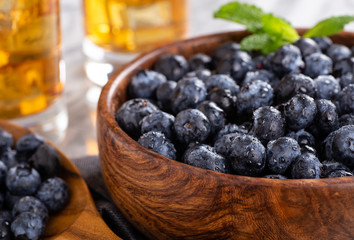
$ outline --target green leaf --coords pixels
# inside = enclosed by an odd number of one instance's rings
[[[346,15],[344,16],[331,17],[323,20],[318,23],[312,28],[307,31],[303,36],[308,38],[318,36],[318,37],[329,36],[337,33],[343,30],[345,25],[353,21],[354,21],[354,16]]]
[[[281,18],[277,17],[272,14],[263,14],[262,16],[263,28],[262,30],[266,33],[267,33],[269,37],[276,41],[278,40],[276,39],[281,39],[285,42],[291,43],[299,39],[300,37],[297,32],[288,22]]]
[[[267,54],[276,51],[279,47],[283,45],[283,43],[281,39],[271,39],[267,34],[263,33],[258,33],[260,34],[253,34],[244,38],[241,42],[241,49],[250,51],[251,50],[260,50],[263,54]]]
[[[256,32],[257,31],[263,27],[262,18],[263,13],[262,9],[259,8],[253,5],[251,5],[243,3],[235,2],[231,2],[220,7],[220,9],[215,12],[214,13],[214,17],[228,20],[236,22],[246,26],[247,29],[252,32]]]

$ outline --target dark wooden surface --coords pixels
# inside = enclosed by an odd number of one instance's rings
[[[71,161],[67,158],[57,149],[60,153],[61,165],[62,166],[60,176],[66,181],[69,186],[70,192],[70,200],[66,207],[54,215],[50,215],[49,221],[43,240],[49,240],[69,239],[76,240],[95,240],[100,239],[115,240],[119,239],[108,227],[101,218],[97,210],[90,194],[87,186],[80,173]],[[30,131],[26,129],[9,123],[4,121],[0,121],[0,128],[4,129],[13,134],[15,141],[24,135],[30,133]]]
[[[126,87],[135,71],[141,68],[149,68],[159,55],[166,53],[179,53],[188,57],[197,52],[209,52],[220,43],[231,40],[237,41],[248,33],[237,32],[202,37],[177,43],[159,49],[145,55],[120,70],[103,89],[98,106],[98,133],[99,153],[105,183],[115,203],[128,219],[140,230],[153,239],[317,239],[354,239],[354,177],[309,180],[283,180],[256,178],[223,174],[193,167],[161,156],[144,148],[124,133],[114,120],[114,114],[126,97]],[[344,33],[332,39],[337,42],[354,45],[354,33]]]

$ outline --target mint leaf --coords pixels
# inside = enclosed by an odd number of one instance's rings
[[[268,34],[268,35],[271,39],[276,40],[280,39],[286,42],[290,43],[295,41],[299,39],[300,37],[297,32],[288,22],[281,18],[277,17],[272,14],[263,14],[262,17],[263,27],[263,31]]]
[[[271,39],[268,34],[262,33],[258,33],[260,34],[253,34],[242,39],[241,44],[241,49],[250,51],[251,50],[259,50],[264,54],[268,54],[275,51],[281,46],[283,45],[283,42],[279,39]]]
[[[303,36],[308,38],[318,36],[318,37],[329,36],[337,33],[343,30],[345,25],[349,23],[354,20],[354,16],[346,15],[344,16],[331,17],[323,20],[318,23],[312,28],[307,31]]]
[[[243,3],[235,2],[231,2],[220,7],[220,9],[215,12],[214,13],[214,17],[228,20],[236,22],[246,26],[247,30],[251,32],[255,32],[262,28],[263,26],[262,20],[261,20],[263,13],[262,9],[259,8],[253,5],[251,5]]]

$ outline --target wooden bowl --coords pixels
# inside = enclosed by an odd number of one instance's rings
[[[116,240],[120,239],[112,232],[101,218],[96,208],[86,184],[79,171],[71,161],[66,157],[56,148],[60,155],[61,167],[60,177],[66,181],[69,187],[70,193],[70,199],[65,208],[55,214],[51,214],[49,220],[43,239],[46,240],[62,239],[85,240],[95,240],[99,239]],[[5,121],[0,121],[0,128],[7,131],[13,135],[15,142],[24,135],[31,133],[29,130]],[[54,147],[56,147],[53,144],[49,143]]]
[[[238,41],[248,34],[244,31],[205,36],[178,42],[159,48],[138,58],[116,73],[102,90],[98,106],[98,137],[100,161],[105,182],[116,205],[136,228],[152,239],[322,239],[353,239],[354,233],[354,177],[347,177],[327,179],[277,180],[224,174],[198,168],[174,161],[148,150],[141,146],[126,134],[117,124],[113,115],[126,99],[127,86],[133,74],[140,68],[150,68],[159,56],[166,53],[178,53],[188,57],[200,52],[207,53],[223,42],[230,41]],[[332,37],[335,42],[354,46],[354,33],[345,32]]]

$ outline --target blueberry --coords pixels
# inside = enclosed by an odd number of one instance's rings
[[[158,87],[156,91],[156,97],[158,101],[158,106],[159,104],[160,108],[168,112],[171,112],[171,107],[172,101],[171,96],[174,88],[176,87],[177,83],[178,82],[172,81],[167,81],[158,86]]]
[[[23,164],[21,164],[9,169],[6,178],[6,186],[9,191],[13,194],[21,196],[36,194],[35,193],[41,183],[41,178],[38,172],[33,168],[32,169],[29,165]]]
[[[187,78],[196,77],[203,81],[203,82],[212,75],[210,70],[206,69],[199,69],[191,72],[189,72],[184,76]]]
[[[5,196],[5,205],[7,209],[12,209],[16,202],[24,196],[20,196],[12,194],[11,193],[10,191],[6,191]]]
[[[237,100],[236,104],[237,106],[237,110],[241,115],[243,114],[250,115],[256,109],[263,106],[271,106],[273,99],[273,88],[269,84],[261,80],[257,80],[243,86],[237,96]]]
[[[207,95],[207,91],[205,85],[200,79],[196,78],[186,78],[179,81],[178,82],[172,93],[172,106],[171,106],[174,113],[176,114],[181,111],[190,108],[195,108],[200,102],[204,101]]]
[[[321,100],[316,100],[317,114],[316,113],[315,124],[317,128],[318,128],[322,136],[326,136],[327,135],[331,132],[338,129],[339,125],[338,116],[335,105],[329,100],[323,99],[319,99]]]
[[[0,161],[0,187],[2,187],[5,182],[5,181],[7,174],[8,169],[4,162]]]
[[[49,212],[53,212],[57,211],[61,209],[66,205],[69,200],[69,189],[67,183],[62,179],[58,177],[53,177],[55,178],[49,178],[44,181],[40,186],[36,194],[36,198],[37,198],[46,206],[49,211]]]
[[[187,61],[182,55],[176,54],[167,54],[162,56],[156,61],[154,66],[154,70],[165,75],[167,79],[167,80],[171,80],[176,81],[182,78],[189,70],[188,62]]]
[[[321,171],[321,177],[324,178],[328,177],[329,174],[334,171],[343,170],[348,172],[351,170],[348,167],[341,163],[336,161],[324,161],[322,162]]]
[[[331,172],[325,177],[330,178],[343,177],[350,176],[354,176],[353,173],[349,172],[351,171],[340,170],[336,170]]]
[[[12,222],[13,216],[12,218],[12,213],[11,211],[6,209],[2,209],[0,212],[0,221],[3,221]],[[1,237],[1,233],[0,235]]]
[[[261,80],[268,83],[273,87],[276,85],[279,80],[277,76],[272,72],[264,69],[259,69],[261,70],[255,70],[247,72],[242,83],[242,85],[245,85],[253,81],[257,80]]]
[[[309,145],[307,146],[315,147],[316,144],[314,136],[305,130],[303,129],[301,129],[295,132],[289,132],[286,136],[294,139],[298,142],[301,147],[304,146]]]
[[[283,106],[283,114],[285,117],[288,128],[296,131],[307,127],[311,125],[315,118],[317,109],[316,108],[316,103],[312,98],[307,95],[303,94],[298,94],[293,97],[286,103]]]
[[[334,102],[340,115],[347,114],[354,114],[354,84],[350,84],[339,92],[335,98]]]
[[[32,212],[23,212],[17,216],[11,224],[11,229],[15,238],[17,239],[30,240],[38,240],[44,232],[45,230],[45,224],[39,215],[36,214]]]
[[[305,63],[304,74],[309,76],[313,78],[317,77],[320,75],[326,75],[332,73],[332,69],[333,63],[331,59],[327,56],[323,54],[318,52],[319,53],[314,53],[305,57]]]
[[[227,74],[231,76],[238,84],[241,84],[246,73],[251,70],[255,69],[251,56],[246,52],[241,50],[227,56],[220,61],[217,66],[216,71],[219,74]]]
[[[211,61],[212,61],[211,57],[205,54],[201,53],[196,53],[198,54],[194,54],[188,61],[190,70],[195,71],[193,70],[204,69],[210,69],[211,67]]]
[[[20,162],[25,162],[29,159],[39,146],[43,144],[45,142],[44,138],[39,135],[35,134],[27,134],[19,139],[17,142],[16,147],[16,159]]]
[[[346,125],[354,125],[354,114],[346,114],[342,115],[339,119],[339,127],[342,127]]]
[[[47,221],[49,216],[48,214],[48,210],[44,204],[39,200],[36,198],[32,196],[25,196],[18,200],[15,204],[12,210],[12,213],[13,217],[17,217],[19,215],[24,212],[31,212],[41,217],[42,220],[45,224]]]
[[[348,73],[350,74],[350,79],[354,73],[354,57],[349,57],[351,58],[344,58],[340,60],[336,61],[333,61],[333,75],[336,77],[340,77]]]
[[[287,177],[279,174],[270,174],[262,176],[265,178],[274,179],[289,179]]]
[[[218,139],[225,135],[232,133],[241,133],[246,134],[248,133],[248,129],[246,127],[242,125],[238,125],[233,123],[228,123],[230,124],[227,124],[215,134],[214,141],[214,142]]]
[[[315,98],[316,90],[315,84],[313,80],[309,77],[302,74],[290,74],[285,76],[284,76],[276,86],[275,85],[274,91],[275,99],[278,104],[283,103],[287,101],[291,98],[297,94],[305,94],[313,98]]]
[[[132,79],[128,86],[129,96],[132,98],[149,98],[154,99],[155,97],[156,90],[159,85],[165,82],[166,82],[166,77],[162,74],[151,70],[141,69],[136,72],[132,78]]]
[[[351,56],[351,52],[349,48],[343,45],[339,44],[333,44],[327,49],[326,54],[327,55],[335,62],[340,60]]]
[[[271,71],[273,73],[271,70],[271,59],[274,55],[274,52],[271,53],[267,55],[259,55],[253,58],[254,66],[255,64],[256,69],[262,69]]]
[[[172,115],[161,111],[156,111],[146,116],[142,119],[140,124],[141,126],[141,133],[143,134],[151,131],[160,132],[164,134],[168,139],[173,139],[174,130],[173,127],[175,119],[176,118]]]
[[[203,113],[208,119],[210,123],[211,129],[211,134],[213,134],[218,131],[225,126],[226,121],[226,117],[224,111],[220,108],[214,102],[210,101],[202,101],[197,107],[197,109]]]
[[[192,142],[203,142],[207,139],[209,135],[211,130],[211,126],[209,121],[207,117],[200,111],[196,109],[188,109],[178,113],[175,120],[174,127],[177,138],[180,142],[187,145]]]
[[[319,53],[321,52],[320,48],[316,42],[312,39],[308,38],[301,38],[299,39],[293,43],[293,44],[299,48],[303,57],[304,58],[314,53]]]
[[[207,89],[208,93],[209,92],[214,88],[216,88],[229,89],[233,95],[237,95],[238,91],[239,93],[240,88],[236,83],[230,76],[222,74],[216,74],[211,76],[205,80],[205,85]]]
[[[310,153],[316,156],[317,158],[318,156],[317,150],[313,147],[308,145],[307,145],[302,145],[301,148],[301,154]]]
[[[10,222],[6,220],[2,219],[0,219],[0,240],[10,240],[12,239],[12,235],[10,226]]]
[[[30,158],[27,162],[38,171],[41,176],[42,180],[46,179],[47,178],[53,177],[59,174],[60,166],[60,157],[58,152],[55,148],[50,145],[46,143],[43,143]]]
[[[301,154],[300,147],[296,140],[288,137],[281,137],[277,139],[272,141],[267,144],[267,166],[270,171],[275,174],[282,174],[286,172],[286,171],[300,154]]]
[[[115,114],[115,118],[120,127],[128,134],[133,138],[136,139],[140,136],[140,121],[146,116],[153,112],[157,111],[159,109],[153,104],[149,100],[140,98],[139,98],[129,100],[123,104]]]
[[[304,62],[302,60],[301,53],[299,48],[293,45],[284,45],[277,50],[272,57],[270,61],[271,61],[271,67],[274,73],[278,75],[279,77],[283,77],[285,75],[292,73],[299,73],[301,69],[304,65]]]
[[[267,144],[268,141],[276,139],[285,135],[285,124],[284,120],[281,115],[281,112],[271,106],[267,106],[265,107],[261,107],[257,109],[253,112],[253,127],[252,131],[253,135],[257,137],[263,144]]]
[[[344,88],[351,84],[354,84],[354,74],[349,72],[348,72],[346,73],[345,73],[341,76],[339,77],[339,81],[341,88]]]
[[[339,82],[331,75],[321,75],[314,79],[314,83],[316,90],[316,99],[326,99],[331,100],[337,94],[341,91],[341,88]]]
[[[11,149],[12,148],[8,148],[2,155],[0,158],[1,161],[6,165],[8,169],[13,167],[17,165],[18,163],[17,159],[16,158],[16,151]]]
[[[230,55],[240,50],[241,48],[240,44],[239,43],[231,42],[227,42],[217,47],[211,54],[213,66],[215,68],[220,60],[226,56]]]
[[[7,151],[7,149],[12,147],[14,143],[13,137],[10,133],[3,129],[0,129],[0,156],[4,154],[3,153]]]
[[[264,170],[266,158],[266,151],[264,147],[260,141],[256,138],[250,135],[236,133],[232,133],[223,136],[216,141],[214,145],[216,152],[222,155],[227,158],[230,162],[232,171],[238,175],[253,176],[258,176]]]
[[[316,179],[320,178],[320,168],[321,164],[317,157],[314,155],[309,153],[305,153],[298,156],[295,160],[291,167],[291,174],[292,178],[297,179]]]
[[[224,157],[220,155],[215,152],[214,148],[208,145],[198,145],[189,149],[184,155],[183,162],[190,165],[197,167],[214,171],[224,173],[228,173],[229,171],[229,167],[227,161]]]
[[[348,125],[342,127],[336,131],[333,137],[332,148],[332,157],[339,162],[340,162],[353,169],[354,165],[354,125]]]
[[[224,110],[225,113],[229,116],[233,115],[234,111],[235,113],[236,107],[237,97],[234,95],[232,93],[229,89],[215,88],[211,90],[207,98],[211,101],[216,103],[220,108]]]
[[[171,159],[176,160],[176,150],[172,142],[167,138],[165,137],[164,133],[151,131],[151,132],[144,133],[139,139],[138,142],[139,144],[148,149],[159,154]]]
[[[333,151],[332,147],[333,145],[333,141],[334,137],[338,130],[332,132],[321,142],[320,149],[320,155],[323,157],[321,158],[329,161],[334,161],[333,155]]]
[[[331,39],[327,37],[312,37],[312,38],[317,44],[322,52],[325,52],[333,43]]]

